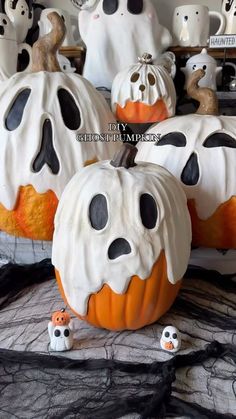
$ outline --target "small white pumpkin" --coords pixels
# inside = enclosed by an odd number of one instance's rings
[[[146,53],[139,59],[139,63],[131,66],[127,68],[118,74],[113,81],[111,97],[112,107],[113,112],[118,120],[129,123],[151,123],[164,120],[175,115],[176,97],[176,93],[174,84],[170,75],[163,65],[154,65],[151,54]]]

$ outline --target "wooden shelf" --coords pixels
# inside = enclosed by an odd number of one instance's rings
[[[212,56],[213,58],[218,59],[222,59],[226,56],[227,59],[236,59],[236,48],[218,49],[214,49],[206,47],[208,46],[202,47],[170,47],[169,50],[173,52],[176,56],[178,58],[188,58],[193,55],[200,54],[203,48],[207,48],[208,54]]]
[[[80,46],[70,46],[66,47],[62,47],[60,50],[60,53],[68,58],[80,58],[82,54],[83,55],[84,55],[86,50],[84,47]]]

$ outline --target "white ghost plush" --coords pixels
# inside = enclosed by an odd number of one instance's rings
[[[33,17],[32,6],[30,1],[22,0],[18,0],[14,1],[10,0],[5,0],[5,9],[8,16],[14,26],[16,31],[17,41],[19,43],[23,43],[27,35],[28,31],[32,26],[33,22]]]
[[[68,325],[58,325],[54,326],[52,321],[51,323],[51,320],[48,325],[48,331],[50,339],[50,350],[59,352],[66,351],[71,349],[73,345],[73,333],[72,328]]]
[[[136,62],[138,56],[142,56],[144,52],[148,51],[153,57],[154,62],[163,51],[168,48],[172,41],[172,37],[167,29],[160,25],[156,11],[150,0],[101,0],[94,9],[82,10],[79,14],[79,26],[81,36],[86,45],[87,49],[86,59],[84,69],[84,76],[97,87],[104,87],[111,89],[112,82],[117,73]]]
[[[180,349],[181,345],[181,335],[177,328],[172,326],[168,326],[163,330],[162,335],[160,341],[161,348],[166,351],[174,353],[178,351]]]

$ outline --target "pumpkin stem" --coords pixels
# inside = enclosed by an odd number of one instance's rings
[[[201,69],[196,70],[198,71],[193,72],[189,79],[187,86],[187,92],[190,97],[200,102],[200,106],[196,112],[197,114],[206,115],[219,115],[218,105],[218,101],[217,97],[215,93],[212,89],[208,88],[203,88],[199,87],[198,83],[205,75],[205,71]]]
[[[153,64],[153,62],[152,55],[148,53],[145,53],[141,56],[143,57],[138,57],[138,61],[143,64]]]
[[[128,169],[136,166],[135,159],[138,149],[134,146],[128,143],[124,143],[121,149],[117,154],[110,164],[114,167],[118,168],[121,167]]]
[[[47,17],[52,25],[52,31],[40,39],[33,45],[32,50],[32,72],[48,71],[51,72],[60,72],[61,70],[60,66],[57,59],[57,53],[64,40],[66,32],[66,28],[64,22],[57,12],[51,12]]]

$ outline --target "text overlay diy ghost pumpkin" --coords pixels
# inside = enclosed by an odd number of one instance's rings
[[[143,163],[135,165],[134,159],[137,149],[126,143],[119,154],[112,162],[106,161],[89,166],[79,171],[67,186],[61,198],[55,220],[52,257],[60,290],[66,302],[76,314],[93,325],[114,330],[137,329],[154,322],[169,309],[177,295],[181,284],[181,279],[186,269],[190,253],[191,231],[189,215],[185,196],[178,181],[166,170],[156,165]]]
[[[10,234],[41,240],[51,240],[53,232],[53,222],[58,200],[65,186],[78,169],[90,162],[95,160],[110,158],[120,146],[114,142],[109,143],[95,142],[86,143],[78,141],[78,135],[88,133],[100,134],[109,132],[109,123],[116,122],[103,97],[93,87],[88,81],[75,74],[66,74],[62,73],[56,57],[56,53],[62,42],[65,34],[65,25],[57,13],[52,13],[49,18],[53,27],[52,32],[34,44],[32,73],[27,75],[17,74],[0,84],[0,201],[0,229]]]
[[[148,132],[161,135],[160,140],[155,144],[143,143],[139,145],[138,159],[145,161],[159,164],[165,167],[181,181],[188,199],[188,204],[192,220],[193,238],[193,245],[198,246],[218,248],[236,248],[236,117],[218,115],[218,105],[215,93],[210,89],[198,87],[198,82],[205,74],[203,70],[198,70],[191,75],[188,86],[189,95],[200,102],[200,106],[196,114],[172,118],[152,127]]]
[[[171,77],[163,65],[153,65],[152,56],[146,53],[139,59],[139,64],[132,65],[118,74],[114,80],[112,87],[112,110],[118,120],[129,123],[150,123],[164,120],[175,114],[176,98],[176,94],[174,84]]]

